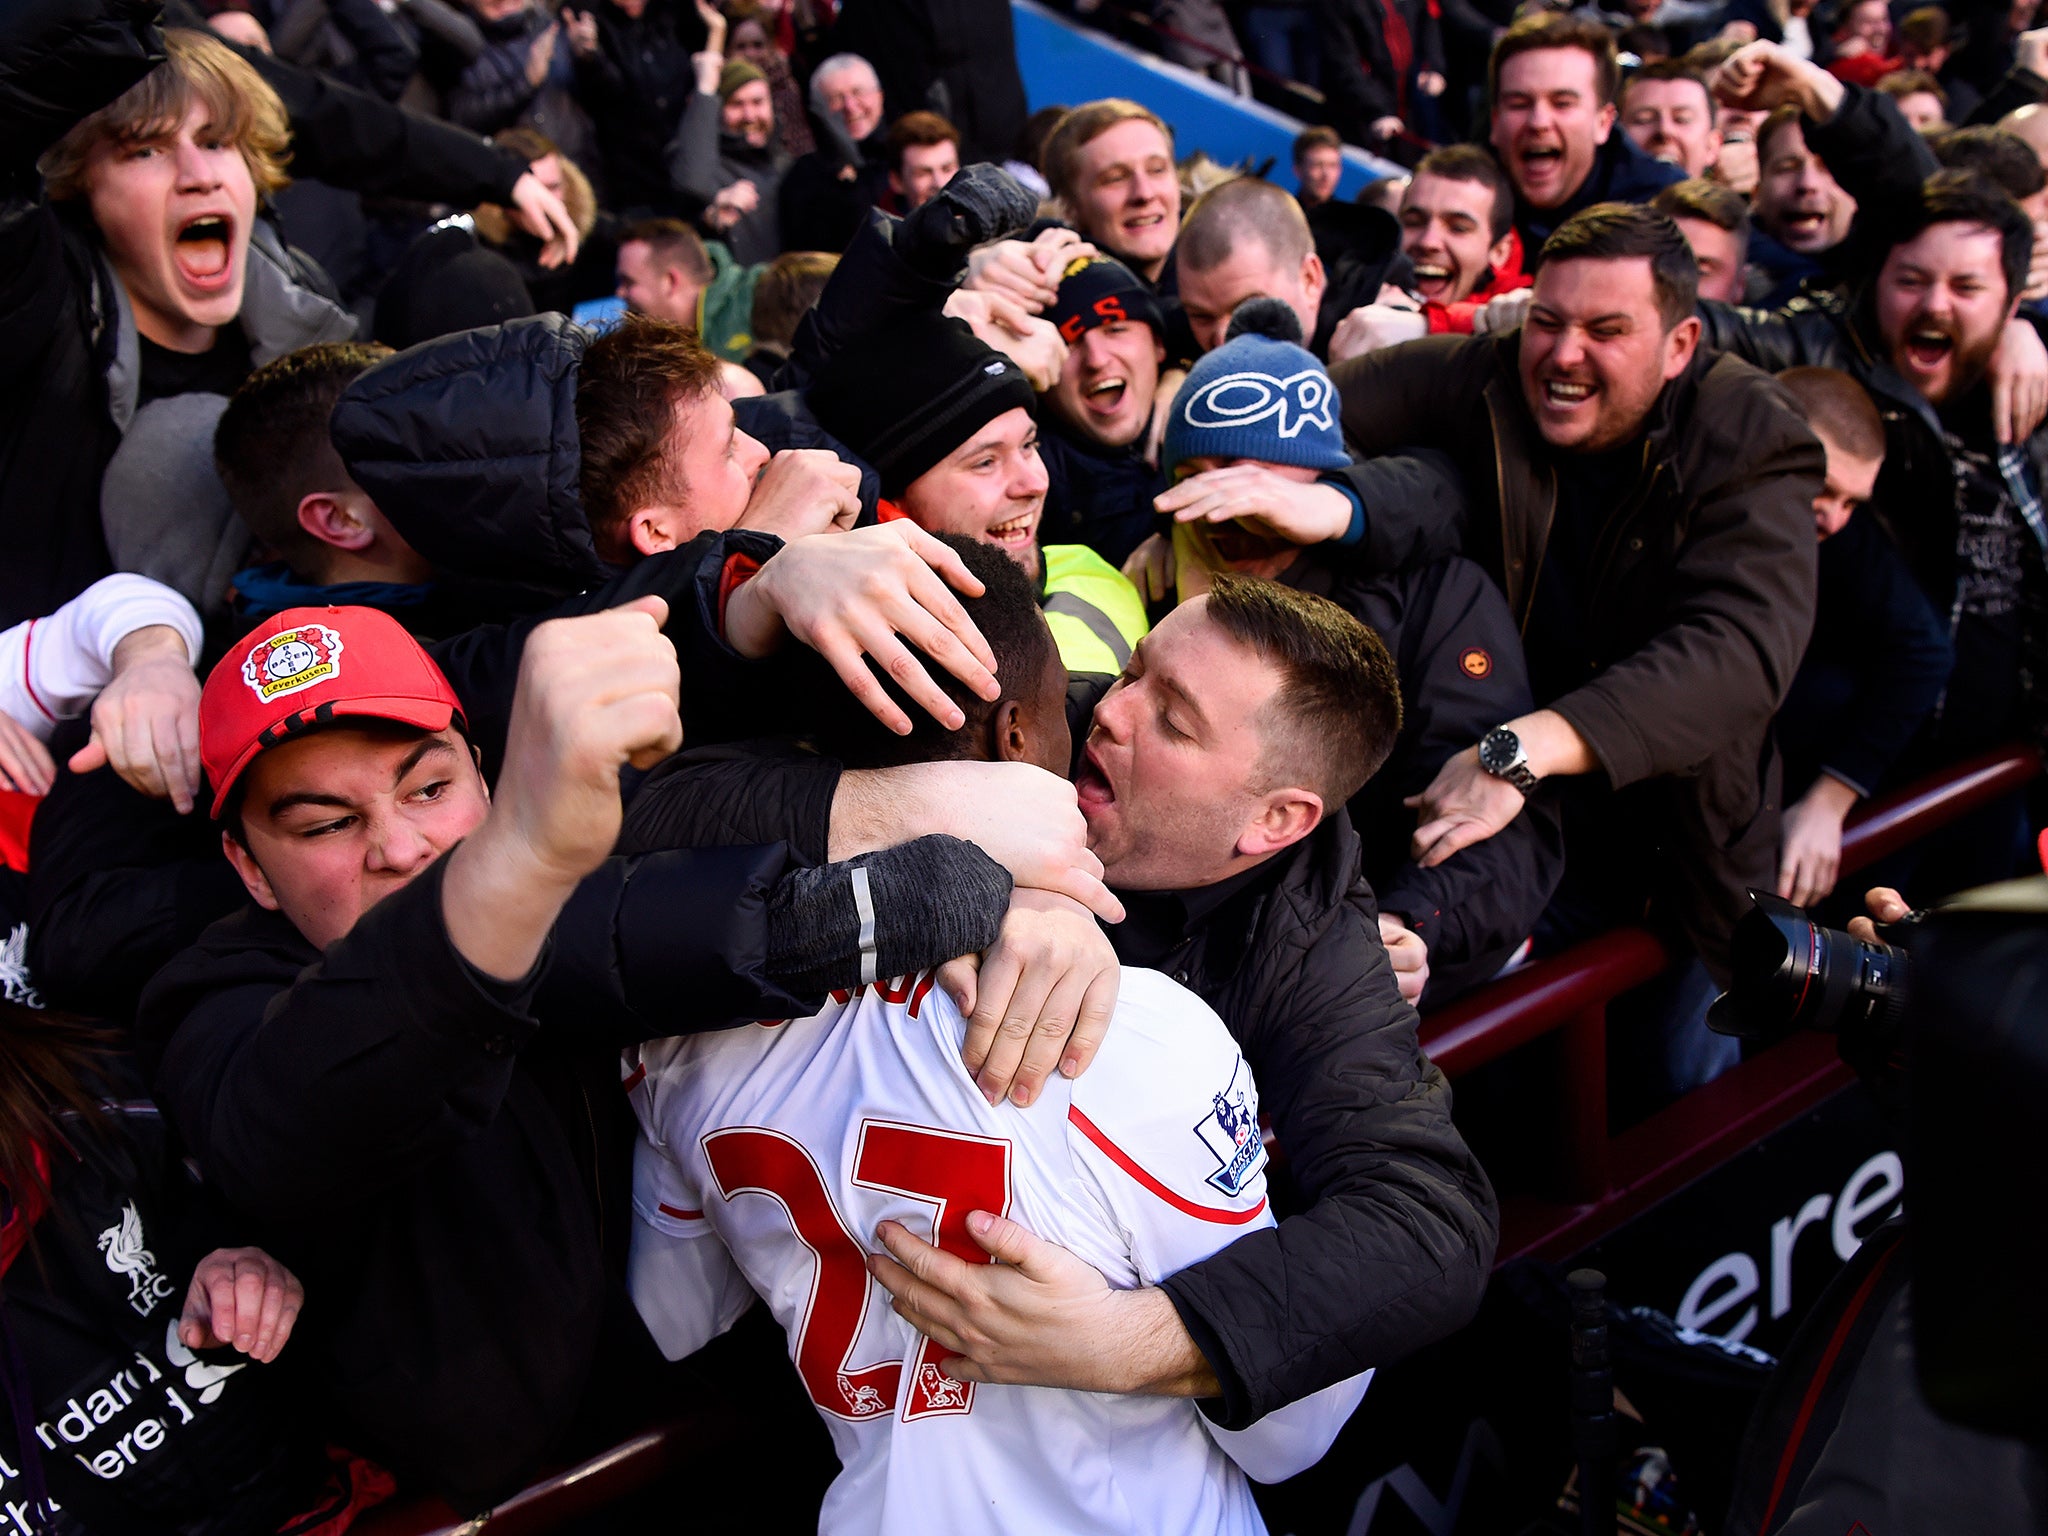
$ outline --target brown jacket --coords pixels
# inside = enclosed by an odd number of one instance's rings
[[[1802,658],[1813,622],[1818,551],[1810,505],[1825,475],[1824,454],[1782,388],[1744,361],[1702,350],[1652,408],[1640,477],[1596,538],[1591,569],[1580,574],[1588,636],[1601,670],[1586,683],[1542,704],[1563,715],[1583,736],[1615,789],[1657,779],[1667,802],[1657,816],[1669,836],[1656,883],[1711,968],[1720,973],[1730,927],[1746,907],[1744,891],[1773,886],[1779,825],[1777,761],[1769,726]],[[1363,455],[1425,445],[1455,454],[1468,473],[1469,508],[1462,529],[1404,525],[1398,507],[1366,508],[1366,535],[1375,558],[1393,564],[1460,548],[1500,582],[1517,622],[1525,628],[1557,504],[1556,476],[1520,391],[1517,332],[1500,337],[1434,337],[1339,364],[1330,371],[1342,393],[1345,436]]]

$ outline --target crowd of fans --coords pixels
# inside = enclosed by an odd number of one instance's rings
[[[788,1478],[710,1493],[756,1524],[818,1512],[788,1408],[823,1413],[844,1471],[823,1505],[831,1529],[951,1521],[947,1479],[1030,1485],[995,1527],[1117,1528],[1133,1514],[1100,1487],[1149,1466],[1162,1528],[1258,1529],[1246,1486],[1314,1463],[1378,1366],[1459,1329],[1477,1309],[1498,1233],[1485,1150],[1518,1110],[1513,1081],[1487,1084],[1460,1109],[1417,1043],[1417,1013],[1619,923],[1650,923],[1687,959],[1615,1014],[1615,1092],[1640,1110],[1711,1080],[1736,1054],[1703,1020],[1751,890],[1835,903],[1846,817],[1868,796],[2039,732],[2047,579],[2048,41],[2025,2],[1976,14],[1695,0],[1514,15],[1477,5],[1254,4],[1240,19],[1265,68],[1320,79],[1334,119],[1297,142],[1298,190],[1192,163],[1168,122],[1129,99],[1025,111],[1003,8],[449,0],[41,0],[0,21],[0,329],[10,360],[0,486],[0,1349],[0,1531],[336,1532],[398,1490],[475,1509],[690,1402],[792,1435]],[[1919,901],[2019,871],[2038,810],[2015,794],[1881,872]],[[1344,142],[1415,147],[1409,175],[1342,199]],[[991,1178],[962,1145],[1016,1147]],[[1259,1113],[1288,1158],[1268,1180]]]

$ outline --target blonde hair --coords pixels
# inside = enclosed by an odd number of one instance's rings
[[[493,135],[493,144],[522,155],[529,164],[551,155],[556,157],[562,173],[562,200],[580,241],[587,241],[597,222],[598,204],[592,185],[583,170],[550,139],[530,127],[519,125]],[[515,231],[512,213],[501,205],[486,203],[471,211],[476,233],[486,243],[501,247],[510,244]]]
[[[195,99],[206,108],[210,129],[241,152],[259,197],[275,193],[288,183],[290,124],[281,100],[248,62],[207,32],[172,27],[164,32],[166,60],[112,103],[79,122],[43,156],[40,165],[49,198],[59,201],[85,196],[90,165],[104,148],[137,145],[177,132]]]
[[[1134,120],[1147,121],[1160,131],[1172,152],[1173,130],[1155,113],[1137,102],[1122,98],[1107,98],[1087,103],[1067,113],[1048,134],[1041,155],[1042,168],[1054,197],[1077,212],[1078,153],[1085,145],[1119,123]]]

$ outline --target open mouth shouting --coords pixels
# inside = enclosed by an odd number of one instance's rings
[[[1111,376],[1089,385],[1082,392],[1083,407],[1091,414],[1102,417],[1115,417],[1128,393],[1128,380]]]
[[[1564,150],[1561,143],[1538,142],[1519,146],[1515,158],[1515,165],[1522,188],[1526,196],[1535,199],[1560,191],[1564,170]]]
[[[235,219],[233,213],[221,211],[192,215],[179,224],[173,240],[172,255],[177,274],[183,283],[198,294],[210,296],[227,291],[235,280]]]
[[[1924,378],[1938,376],[1944,372],[1955,350],[1955,337],[1946,329],[1931,322],[1918,322],[1909,328],[1902,337],[1900,347],[1902,369],[1909,377]]]
[[[1456,291],[1457,271],[1447,262],[1418,258],[1413,262],[1413,288],[1418,295],[1428,301],[1443,303],[1451,302]]]
[[[1781,231],[1779,237],[1781,243],[1796,251],[1811,251],[1824,248],[1832,243],[1829,216],[1826,207],[1801,206],[1788,209],[1781,217]]]

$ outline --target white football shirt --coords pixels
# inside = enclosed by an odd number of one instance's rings
[[[969,1262],[989,1262],[964,1226],[971,1209],[997,1210],[1089,1262],[1119,1288],[1157,1281],[1272,1223],[1252,1075],[1220,1019],[1195,995],[1155,972],[1125,968],[1115,1018],[1096,1061],[1077,1082],[1055,1076],[1030,1109],[988,1104],[959,1059],[966,1026],[928,974],[870,987],[808,1019],[650,1043],[627,1077],[644,1133],[636,1155],[630,1287],[640,1311],[670,1359],[693,1351],[735,1322],[757,1292],[770,1305],[843,1465],[820,1515],[823,1532],[1263,1532],[1245,1475],[1274,1482],[1318,1461],[1363,1394],[1370,1371],[1232,1432],[1216,1429],[1190,1400],[956,1382],[938,1368],[946,1352],[895,1315],[864,1267],[878,1223],[891,1218]]]

